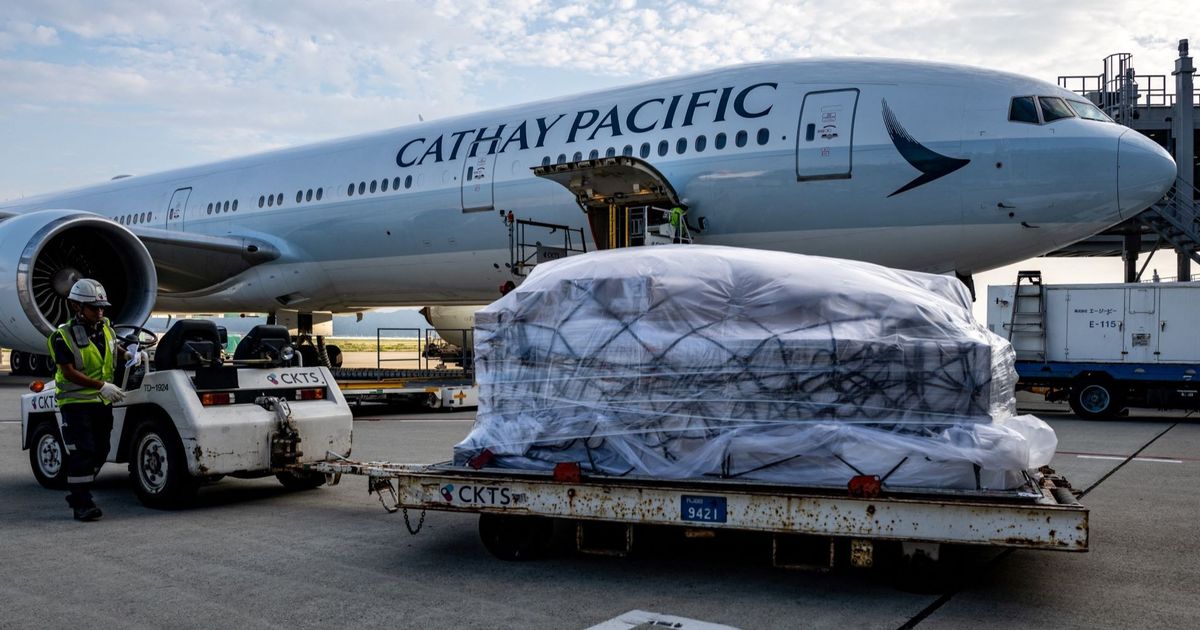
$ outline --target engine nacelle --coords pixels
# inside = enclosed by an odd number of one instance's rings
[[[46,337],[71,316],[66,298],[72,285],[80,278],[93,278],[102,283],[113,306],[105,314],[115,324],[142,325],[151,314],[157,291],[157,276],[153,262],[145,246],[130,230],[104,217],[75,210],[43,210],[0,221],[0,346],[43,354],[47,352]]]

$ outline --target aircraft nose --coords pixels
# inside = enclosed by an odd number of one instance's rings
[[[1170,155],[1156,143],[1140,133],[1130,130],[1121,135],[1118,142],[1118,208],[1124,218],[1129,218],[1149,207],[1169,191],[1177,176],[1176,164]]]

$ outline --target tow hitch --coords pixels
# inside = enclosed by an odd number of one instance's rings
[[[301,437],[292,422],[290,407],[286,400],[277,397],[261,396],[255,399],[255,403],[265,409],[274,413],[277,421],[277,427],[270,437],[271,448],[270,461],[271,470],[280,470],[296,464],[303,453],[299,448]]]

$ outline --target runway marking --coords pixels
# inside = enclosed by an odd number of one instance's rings
[[[1155,457],[1134,457],[1129,459],[1132,461],[1138,461],[1164,463],[1171,463],[1180,464],[1184,461],[1177,459],[1171,459]],[[1091,455],[1077,455],[1076,458],[1087,459],[1110,460],[1122,461],[1128,459],[1123,456]]]
[[[0,424],[18,424],[21,422],[18,420],[12,420],[8,421],[0,421]]]

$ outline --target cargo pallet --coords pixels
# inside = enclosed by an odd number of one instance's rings
[[[333,484],[344,474],[367,476],[369,488],[389,512],[403,511],[410,533],[418,532],[428,510],[480,514],[480,534],[486,548],[499,558],[512,560],[536,557],[546,546],[555,521],[575,523],[577,549],[620,556],[631,552],[637,525],[682,526],[691,537],[729,530],[771,533],[773,561],[777,566],[832,567],[838,544],[849,547],[850,563],[857,567],[872,567],[877,544],[899,543],[904,557],[937,560],[941,544],[973,545],[1078,552],[1088,551],[1088,509],[1077,501],[1066,480],[1046,468],[1038,480],[1028,476],[1024,487],[1006,491],[969,491],[886,487],[874,476],[855,477],[846,488],[804,488],[783,484],[724,479],[702,480],[669,480],[632,476],[584,475],[577,464],[558,464],[553,472],[458,466],[448,464],[418,465],[378,462],[328,461],[303,465],[305,470],[327,474]],[[784,549],[802,537],[818,550],[800,563],[784,557]],[[408,510],[422,510],[415,530]]]

